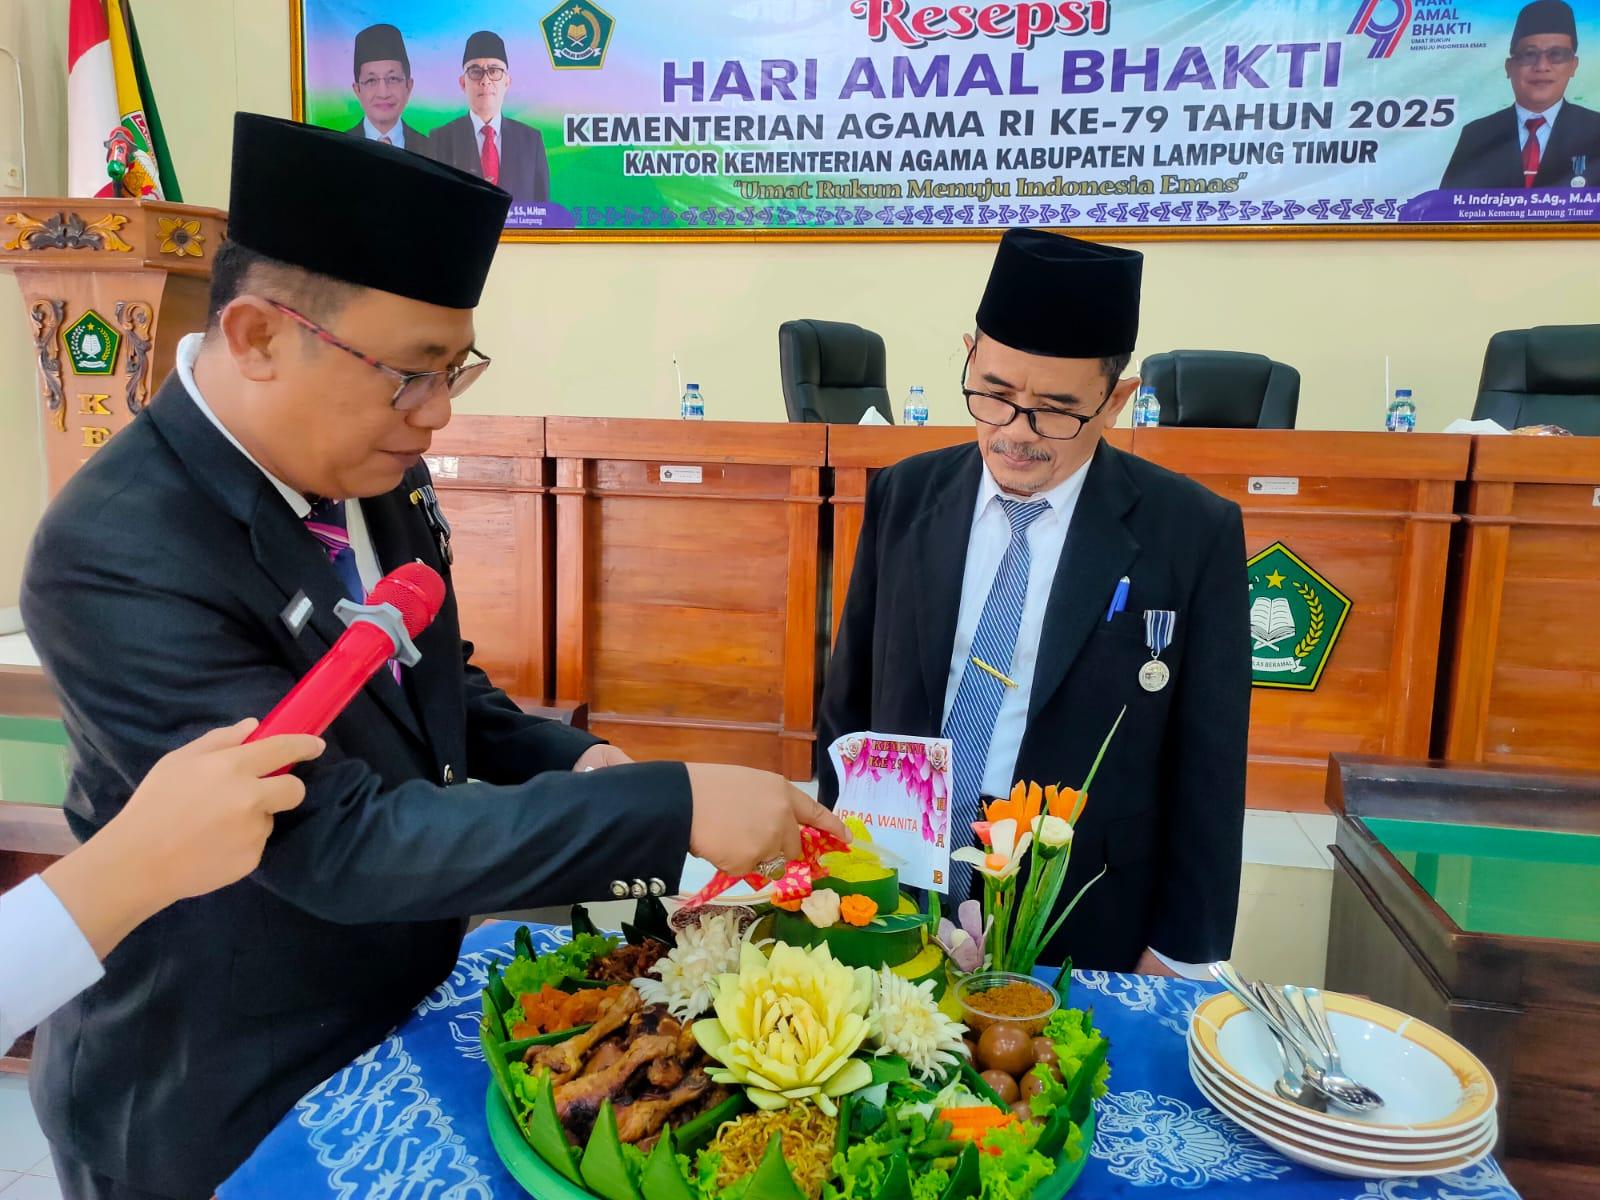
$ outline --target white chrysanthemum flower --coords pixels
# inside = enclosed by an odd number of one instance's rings
[[[671,1014],[681,1020],[693,1019],[710,1011],[719,977],[739,970],[741,944],[744,940],[739,913],[729,913],[705,917],[699,924],[686,927],[677,933],[677,945],[653,967],[655,977],[635,978],[633,985],[646,1004],[665,1004]]]
[[[963,1046],[964,1026],[945,1015],[939,1008],[933,993],[934,985],[930,980],[915,986],[885,966],[878,972],[876,993],[870,1015],[870,1035],[878,1046],[877,1055],[897,1055],[905,1059],[914,1074],[926,1078],[936,1074],[942,1067],[956,1063]]]

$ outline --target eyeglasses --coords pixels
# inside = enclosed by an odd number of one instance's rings
[[[397,384],[390,403],[395,410],[404,412],[418,409],[443,392],[452,398],[460,395],[480,377],[492,360],[473,347],[469,351],[476,359],[446,369],[426,372],[404,372],[389,366],[340,340],[326,329],[289,306],[270,299],[266,303],[296,322],[323,342],[347,353],[396,380]]]
[[[464,74],[475,83],[480,82],[486,77],[492,81],[497,82],[503,80],[507,72],[506,68],[499,66],[483,67],[475,65],[466,68]]]
[[[996,427],[1008,426],[1020,415],[1025,415],[1028,423],[1035,435],[1048,440],[1074,440],[1082,431],[1083,427],[1100,415],[1111,395],[1110,388],[1101,403],[1093,412],[1085,415],[1053,409],[1024,407],[999,395],[967,388],[966,379],[976,347],[969,353],[962,371],[961,388],[970,414],[978,421]]]
[[[382,84],[394,90],[403,87],[407,81],[405,76],[391,74],[384,76],[365,76],[358,80],[357,86],[363,89],[372,89]]]
[[[1574,50],[1564,47],[1544,49],[1531,48],[1523,50],[1511,55],[1511,60],[1524,69],[1533,69],[1538,67],[1541,60],[1555,67],[1568,65],[1576,56]]]

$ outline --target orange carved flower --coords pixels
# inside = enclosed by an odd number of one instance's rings
[[[849,895],[841,897],[840,908],[840,917],[847,924],[858,927],[866,926],[878,913],[878,905],[870,898],[863,895]]]

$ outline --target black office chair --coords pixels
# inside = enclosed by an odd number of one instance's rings
[[[1548,326],[1495,333],[1487,345],[1473,419],[1491,419],[1508,429],[1537,425],[1556,425],[1578,435],[1600,436],[1600,324]]]
[[[1142,361],[1142,382],[1154,388],[1160,407],[1161,426],[1284,429],[1295,428],[1300,380],[1297,369],[1259,354],[1224,351],[1178,350],[1150,355]]]
[[[892,409],[886,385],[886,351],[882,336],[854,324],[807,319],[784,322],[779,329],[780,371],[789,422],[857,424],[869,408],[876,408],[888,422],[893,422]]]

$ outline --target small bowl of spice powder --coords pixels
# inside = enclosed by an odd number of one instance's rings
[[[1032,1037],[1041,1033],[1047,1020],[1059,1008],[1060,1000],[1054,990],[1038,980],[1018,973],[991,971],[966,976],[957,986],[956,992],[962,1011],[962,1021],[976,1034],[999,1021],[1021,1026]]]

